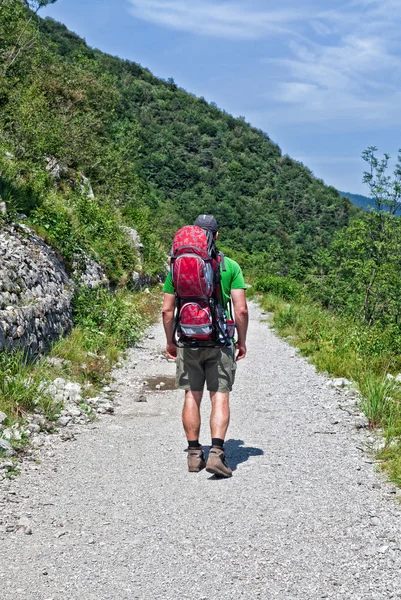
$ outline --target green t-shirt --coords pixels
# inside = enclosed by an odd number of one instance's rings
[[[221,284],[224,306],[227,307],[231,297],[230,290],[237,289],[246,289],[246,287],[241,269],[237,262],[225,256],[224,259],[226,270],[223,271],[220,264],[221,274]],[[163,291],[166,293],[174,294],[175,292],[172,280],[171,273],[169,273],[164,284]]]

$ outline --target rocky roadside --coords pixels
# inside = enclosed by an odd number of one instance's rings
[[[38,412],[26,415],[25,422],[6,426],[7,414],[0,412],[0,534],[5,534],[19,532],[28,535],[32,534],[30,513],[19,513],[18,505],[25,496],[23,490],[19,489],[20,475],[29,476],[41,470],[41,465],[57,470],[68,448],[68,443],[74,442],[81,434],[89,429],[96,430],[102,419],[112,417],[120,406],[119,400],[121,387],[129,386],[136,402],[147,402],[146,394],[148,387],[147,374],[143,369],[144,364],[172,362],[156,348],[145,348],[138,343],[129,353],[129,359],[117,362],[110,383],[104,386],[96,397],[86,398],[85,388],[78,383],[59,377],[50,382],[44,381],[42,385],[43,389],[60,408],[53,421],[49,420],[42,414]],[[155,337],[151,329],[145,336],[151,346]],[[162,381],[154,386],[154,391],[162,390],[166,383]],[[137,361],[133,359],[139,351],[141,364],[137,371]],[[129,382],[125,376],[126,372],[130,373]],[[61,359],[47,359],[52,361]]]
[[[249,356],[238,368],[227,453],[235,472],[231,480],[217,481],[205,471],[194,476],[186,470],[185,442],[180,421],[182,392],[171,389],[175,368],[163,356],[164,337],[161,325],[153,327],[142,342],[127,352],[127,359],[114,372],[109,394],[115,413],[99,413],[96,421],[86,424],[70,423],[58,431],[72,431],[74,438],[63,441],[60,434],[47,436],[34,459],[21,464],[22,476],[0,483],[0,586],[5,600],[70,599],[94,598],[126,600],[152,598],[167,600],[202,598],[263,598],[355,600],[401,598],[400,569],[399,492],[379,474],[371,450],[370,434],[355,391],[317,374],[315,367],[260,322],[260,310],[251,304]],[[202,443],[208,445],[208,401],[203,403]],[[199,569],[199,556],[206,567]]]
[[[25,423],[6,426],[7,415],[0,412],[0,448],[2,455],[0,459],[0,534],[19,532],[30,535],[32,530],[29,513],[18,511],[18,505],[25,496],[18,483],[19,474],[31,475],[40,470],[42,464],[57,471],[68,449],[68,444],[76,441],[79,435],[89,429],[97,430],[102,419],[112,417],[119,411],[121,394],[128,388],[136,403],[147,402],[147,394],[153,374],[165,369],[157,365],[173,362],[160,352],[160,342],[154,338],[157,325],[148,331],[143,341],[127,352],[127,359],[116,364],[110,383],[104,386],[98,396],[86,398],[85,386],[59,377],[50,382],[43,381],[43,389],[60,408],[55,421],[50,421],[38,412],[26,415]],[[344,378],[327,378],[326,386],[337,398],[337,405],[357,435],[358,448],[365,456],[365,462],[375,463],[374,453],[382,449],[385,441],[380,434],[369,431],[367,418],[360,410],[360,394],[350,381]],[[330,420],[330,427],[314,434],[335,435],[341,416]],[[401,496],[401,491],[391,484],[383,481],[389,495]],[[162,391],[166,383],[162,381],[153,381],[152,391]],[[17,451],[13,447],[24,440],[25,444]],[[297,356],[295,348],[292,358]],[[61,359],[47,359],[52,362]]]

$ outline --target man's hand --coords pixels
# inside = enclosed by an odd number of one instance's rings
[[[246,337],[248,325],[248,312],[245,291],[244,289],[231,289],[231,295],[234,307],[235,322],[238,336],[238,341],[236,345],[238,352],[236,359],[238,361],[244,359],[247,351],[246,346]]]
[[[238,361],[244,358],[245,358],[247,351],[246,345],[242,343],[237,342],[236,344],[236,348],[238,351],[238,353],[236,357],[236,361]]]
[[[169,358],[176,360],[177,356],[177,350],[176,346],[172,343],[174,332],[174,322],[175,300],[175,294],[164,293],[164,296],[162,312],[162,318],[165,331],[166,335],[166,351]]]
[[[172,343],[167,343],[166,348],[166,350],[168,357],[174,360],[176,360],[177,356],[177,347]]]

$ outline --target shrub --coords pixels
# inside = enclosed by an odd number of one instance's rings
[[[18,352],[8,353],[4,351],[0,353],[0,410],[5,412],[11,420],[21,417],[27,412],[31,412],[35,409],[42,409],[49,417],[55,412],[57,407],[53,405],[52,401],[43,390],[40,385],[42,380],[41,371],[42,362],[39,359],[35,364],[29,363],[23,352]]]
[[[302,294],[302,286],[295,280],[275,275],[266,275],[257,279],[254,284],[255,290],[264,293],[269,292],[281,297],[286,300],[292,300],[299,299]]]

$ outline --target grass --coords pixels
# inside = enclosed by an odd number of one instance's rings
[[[54,345],[49,355],[49,359],[61,359],[61,364],[55,367],[45,368],[43,374],[48,377],[54,375],[75,381],[83,385],[91,384],[90,393],[99,390],[105,380],[109,380],[112,368],[124,350],[139,340],[145,328],[154,321],[156,315],[160,309],[160,291],[156,289],[149,293],[119,290],[113,295],[103,289],[90,290],[84,289],[75,297],[75,327],[69,337],[62,339]]]
[[[144,329],[153,321],[160,308],[160,290],[156,289],[148,293],[119,290],[113,294],[104,289],[90,290],[84,289],[77,292],[74,303],[74,317],[76,325],[70,336],[59,340],[53,346],[48,356],[29,363],[22,352],[0,353],[0,408],[7,416],[7,427],[19,421],[24,421],[28,413],[39,411],[51,421],[61,408],[48,396],[42,383],[59,377],[80,383],[88,397],[96,395],[104,383],[111,380],[111,370],[125,349],[139,340]]]
[[[284,289],[287,298],[268,291],[259,297],[262,308],[268,312],[273,313],[272,322],[278,333],[298,348],[300,353],[310,358],[320,372],[325,372],[334,377],[345,377],[353,381],[358,387],[362,395],[361,406],[368,419],[370,430],[381,429],[385,438],[386,446],[379,454],[383,468],[388,471],[390,479],[401,486],[401,390],[400,383],[386,376],[391,373],[395,374],[401,371],[401,357],[393,340],[386,328],[379,329],[365,327],[348,318],[333,314],[314,303],[307,296],[295,294],[294,300],[288,300],[288,288]]]
[[[49,418],[51,418],[55,409],[51,399],[41,390],[43,360],[39,360],[34,363],[28,363],[22,352],[17,352],[10,354],[4,352],[0,354],[0,410],[8,416],[9,422],[13,422],[25,416],[27,412],[32,412],[36,409],[41,411]]]

